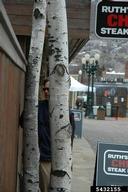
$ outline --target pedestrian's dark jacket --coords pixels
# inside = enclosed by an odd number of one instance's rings
[[[47,161],[51,160],[51,139],[50,130],[49,113],[48,100],[42,100],[44,101],[39,101],[38,114],[38,129],[39,143],[40,157],[40,161]],[[72,128],[71,142],[71,146],[73,147],[73,143],[75,127],[74,118],[74,114],[72,113],[70,113],[70,120]]]
[[[51,159],[51,147],[50,130],[49,113],[48,100],[43,100],[45,101],[39,101],[38,114],[38,129],[39,143],[40,157],[40,161],[50,161]]]

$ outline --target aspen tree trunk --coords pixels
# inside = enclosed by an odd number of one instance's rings
[[[52,163],[51,180],[50,191],[55,192],[61,191],[64,192],[71,192],[71,167],[72,163],[71,142],[71,127],[69,121],[69,105],[68,101],[69,97],[69,87],[70,79],[68,69],[68,49],[67,18],[66,13],[65,0],[48,0],[48,6],[47,4],[48,12],[48,29],[49,51],[49,61],[50,83],[50,99],[49,103],[50,115],[51,137],[52,143]]]
[[[25,103],[23,116],[24,136],[24,142],[23,163],[23,191],[26,192],[38,192],[39,190],[39,159],[38,138],[38,121],[37,123],[38,115],[38,101],[39,83],[40,73],[42,58],[43,49],[46,24],[46,1],[44,0],[35,0],[34,3],[33,15],[32,30],[30,49],[29,56],[29,60],[27,68],[25,86]]]

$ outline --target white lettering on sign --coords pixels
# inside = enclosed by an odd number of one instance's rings
[[[118,168],[108,167],[108,172],[119,173],[127,173],[125,168]]]
[[[99,1],[101,2],[97,3],[96,16],[96,31],[95,29],[96,35],[100,36],[98,37],[115,38],[128,38],[128,3],[124,2],[123,4],[121,0],[120,1],[120,2],[107,1],[107,3],[104,1]],[[101,19],[102,17],[102,21]]]
[[[105,13],[128,13],[128,7],[120,7],[116,6],[118,7],[114,6],[112,7],[110,6],[102,6],[102,12]]]
[[[116,35],[114,34],[119,35],[128,35],[128,29],[122,28],[124,29],[120,28],[118,29],[116,28],[101,28],[101,34],[106,34],[110,35],[111,33],[111,35],[113,34]]]
[[[104,152],[104,156],[103,169],[105,174],[108,175],[124,176],[128,176],[128,151],[114,150],[107,150]]]
[[[108,154],[108,158],[115,159],[117,159],[128,160],[128,155],[124,155],[112,154]]]

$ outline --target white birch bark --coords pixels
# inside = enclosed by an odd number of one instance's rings
[[[50,83],[50,105],[49,103],[50,115],[51,136],[52,142],[52,163],[51,180],[50,191],[55,192],[61,191],[62,192],[71,192],[71,167],[72,163],[71,142],[71,127],[69,121],[69,105],[68,101],[69,97],[69,85],[70,81],[68,69],[68,49],[67,18],[66,13],[65,0],[48,0],[48,6],[47,4],[48,12],[48,29],[49,51],[49,61]]]
[[[44,0],[35,0],[34,3],[33,14],[32,31],[30,49],[29,56],[29,60],[27,68],[25,86],[25,102],[23,118],[24,132],[24,148],[23,157],[24,155],[23,164],[23,186],[24,192],[38,192],[39,190],[39,159],[38,138],[38,106],[38,102],[39,82],[41,65],[44,42],[46,23],[46,1]]]

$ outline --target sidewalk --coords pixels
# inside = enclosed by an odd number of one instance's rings
[[[72,192],[90,192],[90,186],[92,185],[93,179],[94,170],[95,164],[95,155],[90,146],[88,142],[83,138],[77,139],[79,138],[75,138],[74,140],[73,153],[73,167],[72,184]]]

